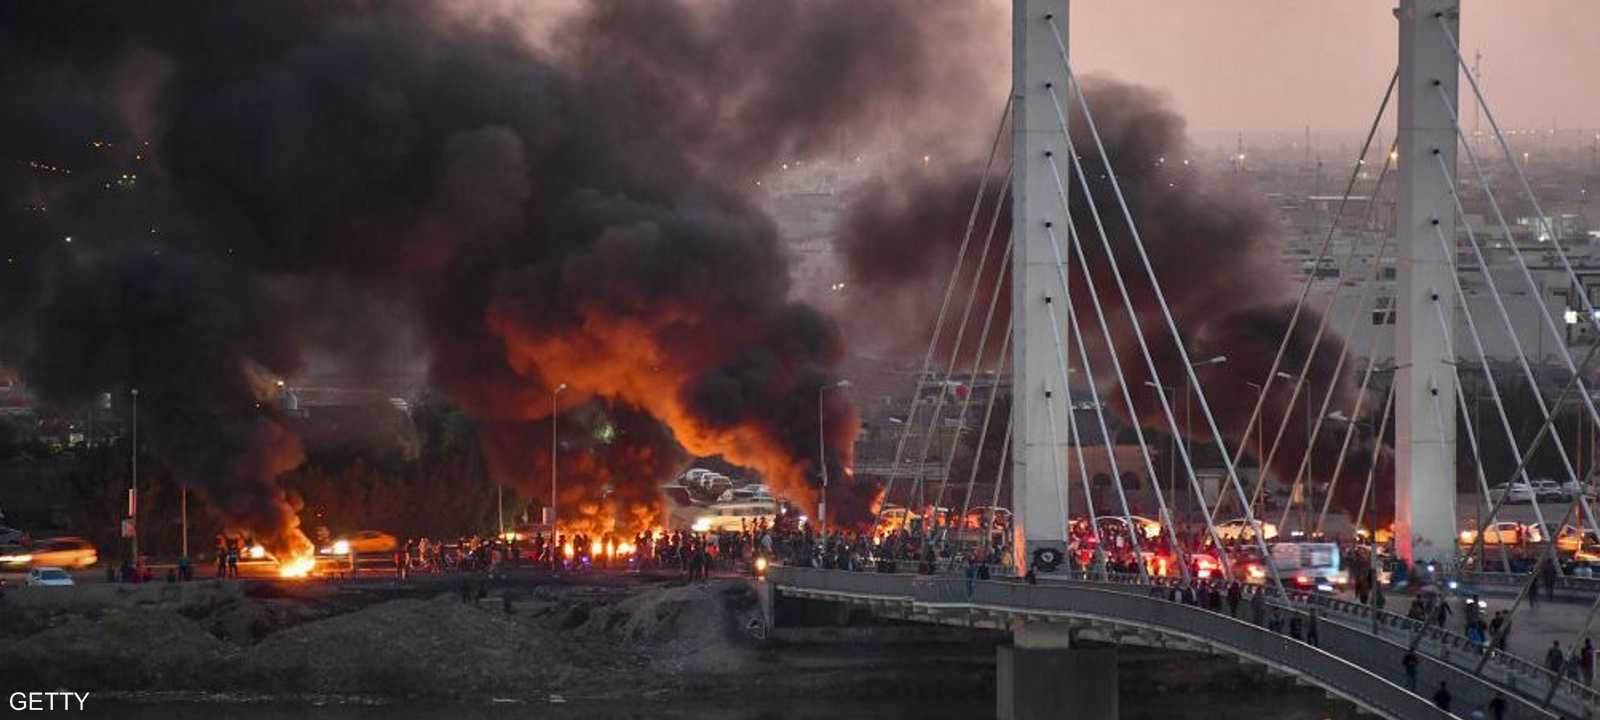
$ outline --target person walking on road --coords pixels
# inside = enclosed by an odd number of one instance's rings
[[[1555,564],[1547,558],[1541,566],[1541,581],[1544,586],[1547,601],[1554,601],[1554,593],[1557,575],[1557,570]]]

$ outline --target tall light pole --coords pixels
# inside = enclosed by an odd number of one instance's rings
[[[1311,403],[1311,394],[1308,389],[1302,386],[1301,393],[1305,402],[1305,416],[1307,447],[1305,452],[1310,453],[1312,449],[1313,437],[1313,425]],[[1302,512],[1302,519],[1301,526],[1304,527],[1306,522],[1307,499],[1312,496],[1313,483],[1308,480],[1299,502]],[[1281,371],[1275,374],[1280,378],[1293,381],[1295,377],[1286,372]],[[1291,501],[1295,500],[1291,496]]]
[[[1192,458],[1192,417],[1191,408],[1192,386],[1188,379],[1188,373],[1185,373],[1183,404],[1184,412],[1183,444],[1185,454]],[[1179,498],[1176,489],[1176,460],[1178,439],[1174,435],[1172,452],[1169,457],[1169,493],[1173,498],[1173,505],[1175,509]],[[1191,363],[1191,367],[1198,368],[1227,362],[1227,356],[1220,355]],[[1161,391],[1175,394],[1177,389],[1159,385],[1152,381],[1144,381],[1146,385]],[[1207,501],[1202,497],[1199,501],[1203,506]]]
[[[826,496],[829,478],[826,448],[826,438],[824,418],[824,400],[826,391],[832,388],[847,388],[852,385],[848,379],[842,379],[834,383],[818,387],[819,454],[819,460],[821,472],[821,490],[818,508],[818,522],[822,534],[826,536],[827,531],[826,508]]]
[[[130,391],[132,408],[131,437],[131,478],[128,503],[128,512],[130,523],[130,544],[132,556],[132,565],[137,569],[139,556],[138,541],[138,484],[138,439],[137,435],[138,405],[139,390],[133,387]]]
[[[1257,418],[1258,451],[1257,455],[1258,471],[1257,487],[1265,487],[1267,469],[1265,465],[1266,459],[1266,451],[1264,437],[1265,424],[1264,413]],[[1246,381],[1247,385],[1257,390],[1259,396],[1265,393],[1265,386],[1257,383]]]
[[[1170,436],[1169,461],[1169,495],[1172,499],[1172,510],[1176,512],[1179,499],[1176,489],[1177,481],[1176,463],[1177,459],[1177,445],[1178,441],[1176,429]],[[1148,380],[1143,383],[1158,392],[1175,394],[1175,389]],[[1175,532],[1175,528],[1169,528],[1169,532]]]
[[[1192,443],[1192,406],[1193,388],[1189,379],[1190,375],[1185,372],[1185,391],[1184,400],[1185,434],[1184,442],[1186,454],[1191,458],[1191,463],[1193,458]],[[1206,359],[1192,362],[1191,367],[1198,368],[1226,363],[1228,359],[1226,355],[1219,355]],[[1198,499],[1202,509],[1212,502],[1203,497]],[[1220,495],[1222,489],[1220,483],[1216,491]],[[1222,452],[1227,453],[1226,448],[1222,448]]]
[[[549,514],[549,524],[551,528],[551,543],[555,538],[555,529],[558,518],[557,505],[557,487],[558,473],[557,469],[558,453],[558,435],[557,431],[558,417],[558,408],[557,401],[559,394],[569,386],[565,383],[560,383],[552,392],[552,411],[551,415],[552,425],[551,468],[551,490]]]

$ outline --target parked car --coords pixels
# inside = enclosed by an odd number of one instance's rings
[[[1519,545],[1523,542],[1525,535],[1525,529],[1521,524],[1510,521],[1502,521],[1493,523],[1484,530],[1483,545]],[[1473,544],[1476,538],[1476,530],[1467,529],[1460,532],[1460,541],[1462,545],[1469,546]],[[1471,521],[1466,521],[1463,525],[1472,525]]]
[[[1515,481],[1500,484],[1491,489],[1491,501],[1495,503],[1518,504],[1525,504],[1532,503],[1537,495],[1533,486],[1526,482]]]
[[[90,567],[98,561],[97,551],[89,541],[80,537],[60,537],[36,541],[31,549],[31,564],[39,566],[58,567]]]
[[[373,530],[363,530],[355,533],[346,538],[341,538],[319,550],[323,554],[338,555],[393,552],[398,547],[398,542],[394,535],[385,532]]]
[[[1223,541],[1236,540],[1255,540],[1255,532],[1246,519],[1242,518],[1238,518],[1215,525],[1217,534]],[[1278,529],[1274,523],[1256,520],[1256,524],[1260,526],[1265,540],[1274,540],[1278,535]]]
[[[1596,499],[1596,489],[1593,485],[1569,479],[1560,484],[1562,490],[1570,499],[1582,496],[1591,500]]]
[[[1573,553],[1578,552],[1583,548],[1595,545],[1600,545],[1600,537],[1593,530],[1585,528],[1578,528],[1571,525],[1564,525],[1557,537],[1556,543],[1558,551]]]
[[[1572,501],[1572,496],[1565,491],[1560,483],[1550,479],[1536,479],[1531,482],[1537,498],[1541,502],[1568,502]]]
[[[58,587],[71,586],[75,584],[70,574],[58,567],[33,567],[26,577],[26,585],[30,587]]]

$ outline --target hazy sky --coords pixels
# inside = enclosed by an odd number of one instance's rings
[[[1312,128],[1347,130],[1365,129],[1398,57],[1394,0],[1071,0],[1071,51],[1077,68],[1164,89],[1189,120],[1191,132]],[[1462,53],[1483,52],[1484,90],[1502,126],[1549,128],[1553,116],[1560,127],[1600,127],[1600,0],[1462,0]]]

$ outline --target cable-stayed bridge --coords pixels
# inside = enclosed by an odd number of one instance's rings
[[[1393,257],[1393,363],[1380,366],[1376,353],[1337,340],[1352,334],[1310,303],[1317,273],[1309,273],[1270,360],[1262,356],[1247,423],[1232,427],[1199,370],[1247,349],[1222,346],[1215,357],[1198,356],[1168,293],[1174,280],[1153,264],[1125,178],[1137,169],[1113,155],[1068,52],[1068,0],[1014,0],[1013,90],[1001,116],[892,461],[869,471],[886,478],[885,498],[935,498],[965,523],[969,508],[997,506],[1008,484],[1013,518],[1002,529],[984,512],[984,552],[992,530],[1005,530],[1010,577],[979,580],[954,563],[890,573],[774,567],[762,585],[769,619],[781,624],[795,603],[837,603],[908,621],[1008,629],[1016,642],[1000,652],[997,708],[1002,717],[1116,717],[1116,646],[1128,643],[1215,651],[1292,675],[1375,715],[1398,718],[1453,717],[1430,700],[1442,683],[1460,714],[1503,701],[1511,718],[1600,716],[1600,693],[1497,646],[1504,630],[1472,640],[1422,622],[1367,605],[1294,589],[1273,558],[1265,527],[1289,525],[1289,512],[1264,518],[1260,501],[1269,473],[1299,490],[1326,481],[1314,521],[1300,519],[1300,532],[1321,533],[1340,482],[1362,484],[1353,525],[1377,542],[1377,493],[1392,471],[1393,549],[1415,585],[1481,572],[1494,558],[1484,539],[1513,493],[1492,491],[1490,483],[1531,484],[1528,467],[1536,452],[1554,452],[1573,487],[1588,485],[1595,461],[1577,462],[1554,424],[1563,407],[1575,406],[1598,426],[1600,417],[1588,382],[1597,344],[1579,359],[1561,344],[1555,357],[1569,379],[1547,399],[1503,298],[1530,289],[1549,332],[1561,336],[1531,268],[1541,261],[1519,250],[1502,199],[1508,193],[1547,216],[1460,50],[1460,0],[1401,0],[1396,12],[1399,64],[1385,89],[1314,266],[1336,263],[1346,278],[1364,249],[1371,273]],[[1351,218],[1369,242],[1335,259],[1331,242],[1358,179],[1374,165],[1398,197],[1395,234],[1373,232],[1371,218]],[[1561,572],[1556,527],[1600,537],[1588,500],[1580,490],[1562,518],[1548,517],[1536,501],[1541,570],[1514,579],[1513,619],[1542,575]],[[952,408],[983,444],[1000,434],[1005,467],[992,479],[952,471],[962,432],[937,432]],[[1200,580],[1253,582],[1257,615],[1213,610],[1172,599]],[[987,372],[1011,377],[1011,417],[996,417],[996,392],[921,402],[926,384]],[[1470,302],[1459,262],[1487,267],[1487,243],[1509,248],[1519,288],[1482,272],[1490,303]],[[1457,445],[1465,441],[1473,481],[1492,504],[1469,527],[1457,527]],[[1542,424],[1531,442],[1522,442],[1496,380],[1525,380]],[[1472,413],[1458,377],[1465,371],[1486,380],[1495,423],[1457,435],[1457,413]],[[1221,477],[1207,477],[1185,441],[1169,444],[1170,473],[1160,473],[1151,430],[1221,448]],[[1131,470],[1173,481],[1138,490],[1153,495],[1153,533],[1142,532],[1125,483]],[[1490,478],[1480,457],[1487,443],[1505,443],[1517,465],[1509,477]],[[1468,186],[1486,195],[1494,238],[1484,237],[1465,219]],[[1289,636],[1262,625],[1262,611],[1318,628],[1315,639]],[[1490,331],[1510,337],[1517,362],[1492,363],[1483,338]],[[1585,287],[1559,237],[1543,249],[1578,288]],[[1479,111],[1495,142],[1473,144],[1458,120]],[[1140,453],[1118,459],[1112,430],[1125,417]],[[1399,129],[1392,147],[1373,140],[1391,106]],[[1188,499],[1198,538],[1179,536],[1179,497]],[[1500,158],[1514,171],[1514,183],[1495,185],[1485,165]],[[1290,434],[1291,413],[1271,409],[1306,407],[1303,443]],[[1584,292],[1576,316],[1600,332],[1600,315]],[[1111,488],[1096,493],[1085,448],[1104,446],[1094,478]],[[1147,559],[1158,552],[1174,555],[1173,573],[1160,573]],[[1586,636],[1600,602],[1599,594],[1574,638]],[[1080,505],[1089,521],[1078,531],[1068,518]],[[1251,479],[1240,467],[1248,455],[1261,470]],[[1372,545],[1368,563],[1375,581],[1379,548]],[[1333,367],[1313,367],[1321,346]],[[1120,564],[1108,548],[1119,548],[1131,561]],[[977,281],[1005,273],[1010,283]],[[1010,209],[1009,239],[999,220]],[[1382,440],[1393,430],[1392,459]],[[1501,568],[1513,566],[1499,543]],[[1414,674],[1401,660],[1416,653]]]

